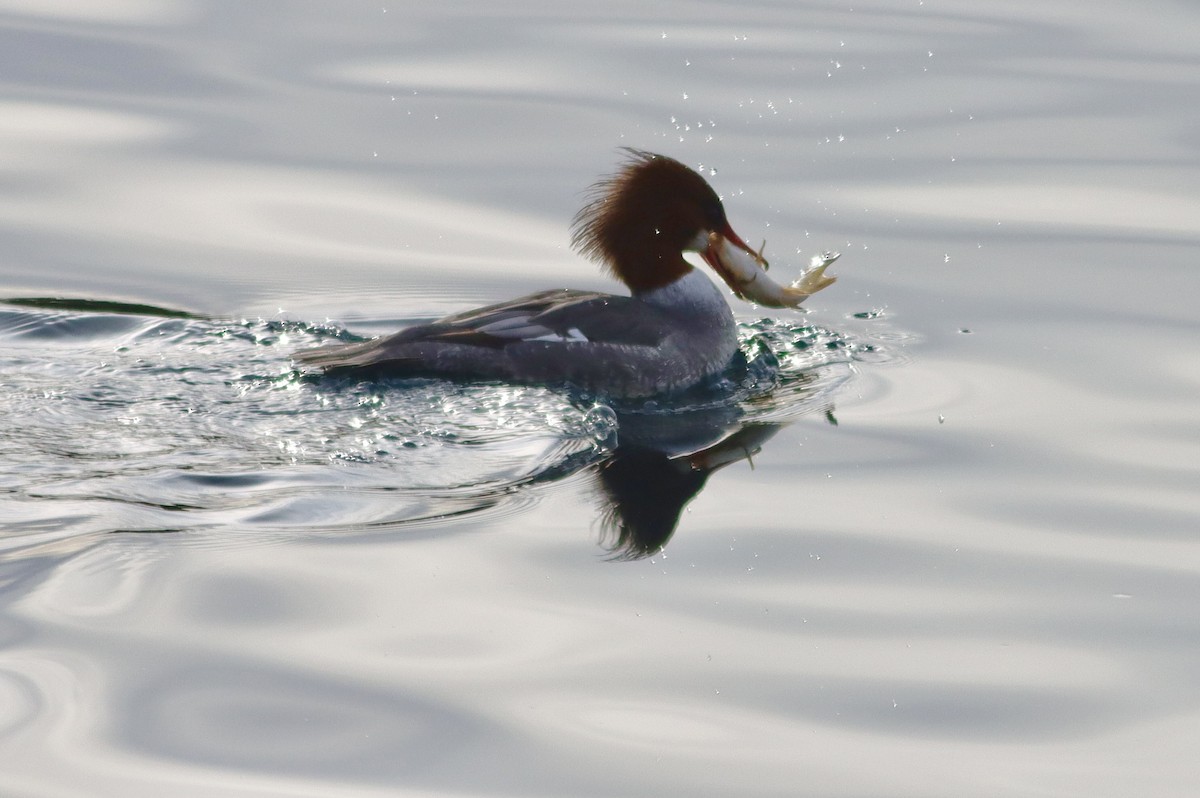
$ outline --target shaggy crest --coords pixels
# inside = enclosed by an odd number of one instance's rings
[[[682,262],[682,252],[695,235],[705,229],[718,229],[725,224],[724,212],[718,197],[699,174],[674,159],[634,148],[623,148],[628,157],[616,173],[597,182],[587,192],[587,201],[572,221],[572,246],[580,255],[595,260],[636,289],[638,277],[631,265],[647,260]]]

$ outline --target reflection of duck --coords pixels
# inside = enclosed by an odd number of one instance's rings
[[[699,174],[671,158],[629,149],[630,159],[617,174],[595,185],[593,200],[578,213],[573,224],[573,244],[580,253],[596,259],[629,288],[632,296],[563,289],[547,291],[455,315],[372,341],[313,349],[297,354],[298,361],[333,373],[391,375],[423,374],[465,379],[489,379],[528,384],[568,384],[613,397],[645,396],[687,388],[724,369],[737,349],[734,318],[722,292],[684,259],[683,252],[698,252],[741,296],[746,269],[766,264],[732,230],[719,197]],[[747,254],[751,261],[734,263],[736,251]]]
[[[783,424],[736,421],[728,409],[649,417],[622,416],[618,445],[608,458],[595,468],[604,505],[600,517],[603,541],[616,559],[639,559],[661,551],[674,532],[684,506],[703,489],[711,473],[724,466],[754,456]]]

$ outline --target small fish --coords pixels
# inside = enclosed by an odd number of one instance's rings
[[[715,246],[716,262],[712,264],[722,275],[740,298],[765,306],[779,308],[789,307],[796,308],[811,295],[827,287],[836,281],[837,277],[825,276],[825,269],[840,257],[839,253],[826,253],[813,257],[809,267],[789,286],[782,286],[767,275],[767,262],[762,255],[765,243],[757,254],[749,253],[731,245],[724,239],[714,234],[710,238],[710,244]]]

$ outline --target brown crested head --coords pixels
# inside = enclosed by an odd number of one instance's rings
[[[577,213],[572,224],[572,245],[581,255],[596,260],[637,293],[664,286],[687,273],[691,267],[683,258],[683,251],[697,249],[697,242],[708,232],[731,233],[720,198],[699,174],[672,158],[626,147],[628,159],[616,173],[591,186],[588,203]]]

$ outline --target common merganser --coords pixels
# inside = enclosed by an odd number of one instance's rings
[[[630,289],[630,296],[566,289],[549,290],[447,317],[366,342],[323,347],[297,353],[296,360],[331,374],[374,376],[437,376],[462,380],[492,380],[522,384],[567,385],[615,398],[643,397],[686,389],[725,369],[738,349],[735,320],[728,302],[714,283],[685,260],[684,252],[698,252],[740,297],[743,290],[721,258],[733,245],[765,267],[765,262],[731,228],[719,196],[698,173],[669,157],[629,148],[628,159],[617,172],[595,184],[572,224],[572,246],[579,254],[595,260]]]

